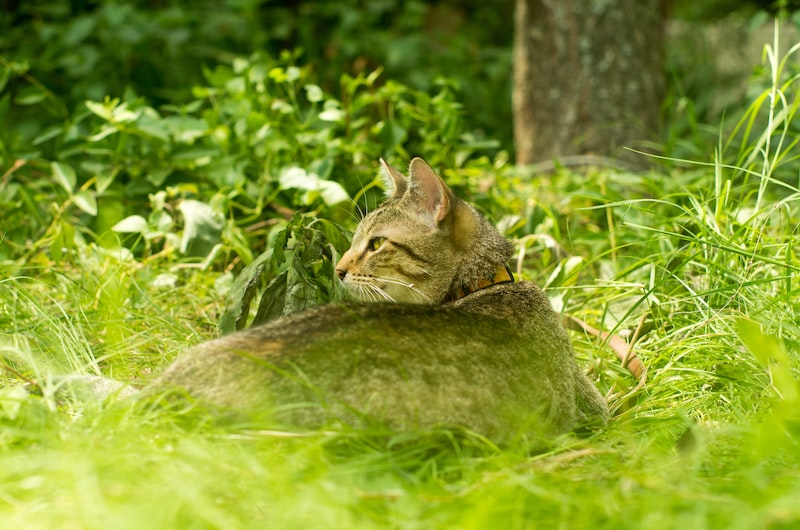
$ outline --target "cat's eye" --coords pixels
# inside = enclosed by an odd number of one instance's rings
[[[383,244],[386,240],[386,238],[382,237],[374,237],[369,240],[368,245],[368,249],[372,251],[375,251],[379,249]]]

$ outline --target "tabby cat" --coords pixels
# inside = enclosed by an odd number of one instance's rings
[[[306,428],[314,428],[338,423],[360,427],[378,425],[398,430],[461,426],[501,444],[515,439],[540,440],[581,426],[605,424],[608,414],[607,403],[577,365],[570,342],[546,296],[531,282],[515,282],[506,265],[514,248],[482,215],[457,197],[421,158],[411,161],[408,178],[381,160],[383,173],[390,191],[383,205],[366,215],[357,227],[351,246],[337,265],[337,275],[356,301],[327,304],[200,344],[181,356],[151,386],[150,392],[187,394],[193,402],[213,409]]]

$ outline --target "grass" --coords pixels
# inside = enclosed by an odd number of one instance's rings
[[[41,253],[0,273],[0,519],[4,528],[46,529],[239,528],[682,528],[796,528],[800,521],[800,389],[796,380],[800,361],[800,261],[797,248],[800,202],[792,132],[797,86],[779,70],[771,87],[718,150],[716,161],[678,169],[679,160],[646,174],[597,169],[581,175],[562,168],[554,175],[530,180],[506,165],[494,190],[498,203],[522,217],[512,231],[526,251],[519,263],[526,277],[547,286],[555,304],[595,325],[629,336],[643,323],[636,349],[648,368],[648,383],[639,391],[610,351],[591,337],[572,334],[579,357],[611,402],[616,414],[607,429],[587,437],[563,436],[544,452],[532,455],[516,447],[496,447],[467,433],[375,433],[338,430],[296,434],[185,422],[178,413],[132,406],[129,402],[61,401],[54,396],[55,373],[101,374],[129,381],[148,380],[187,346],[212,335],[222,309],[216,274],[154,258],[141,261],[83,243],[55,264]],[[771,56],[773,69],[785,67]]]
[[[573,335],[579,354],[618,409],[609,429],[588,438],[564,437],[542,454],[530,455],[516,448],[498,448],[468,436],[446,433],[391,435],[330,431],[289,438],[276,433],[187,424],[173,413],[144,410],[124,404],[59,403],[45,390],[43,397],[20,392],[21,380],[6,370],[0,401],[0,515],[5,528],[497,528],[791,528],[800,520],[800,468],[797,371],[798,295],[794,241],[799,212],[796,192],[773,200],[765,211],[742,222],[738,210],[748,210],[746,201],[714,211],[713,172],[696,171],[690,176],[655,176],[668,192],[658,199],[615,199],[633,194],[625,179],[614,192],[616,175],[605,172],[607,201],[598,205],[591,191],[566,172],[550,179],[565,205],[557,215],[586,229],[570,231],[572,251],[587,257],[570,275],[556,276],[550,291],[569,311],[622,331],[634,327],[644,312],[649,328],[636,347],[650,370],[645,390],[621,400],[635,384],[608,351],[588,337]],[[45,267],[29,277],[14,276],[0,282],[3,354],[9,367],[47,387],[48,373],[98,372],[124,379],[148,378],[185,346],[210,335],[220,309],[211,274],[186,269],[179,285],[166,289],[153,286],[163,264],[125,261],[88,246],[79,263]],[[614,248],[608,233],[594,227],[614,219]],[[753,198],[745,184],[730,192]],[[539,274],[552,277],[558,262]]]

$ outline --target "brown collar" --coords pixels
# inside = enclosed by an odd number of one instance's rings
[[[495,275],[490,279],[482,279],[467,285],[463,285],[456,288],[447,295],[444,300],[445,303],[456,301],[470,294],[493,285],[515,282],[514,277],[510,269],[505,265],[501,265],[496,268]]]

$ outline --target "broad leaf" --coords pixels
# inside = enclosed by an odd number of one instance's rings
[[[251,301],[255,294],[264,272],[273,256],[273,249],[268,249],[254,260],[251,264],[244,268],[235,280],[228,294],[228,302],[220,320],[219,328],[223,335],[245,327]]]
[[[195,200],[188,199],[181,202],[178,207],[184,218],[184,227],[180,243],[180,251],[184,254],[190,256],[205,257],[216,244],[220,242],[224,221],[221,214],[215,211],[208,204]]]
[[[121,220],[114,225],[111,229],[112,231],[122,233],[138,233],[145,234],[148,230],[148,223],[142,216],[136,215],[132,215]]]
[[[69,165],[57,162],[51,162],[51,170],[53,178],[63,188],[70,194],[72,194],[77,182],[76,174],[73,168]]]
[[[76,206],[86,213],[93,216],[97,216],[97,202],[94,193],[87,190],[80,190],[74,195],[73,200]]]

